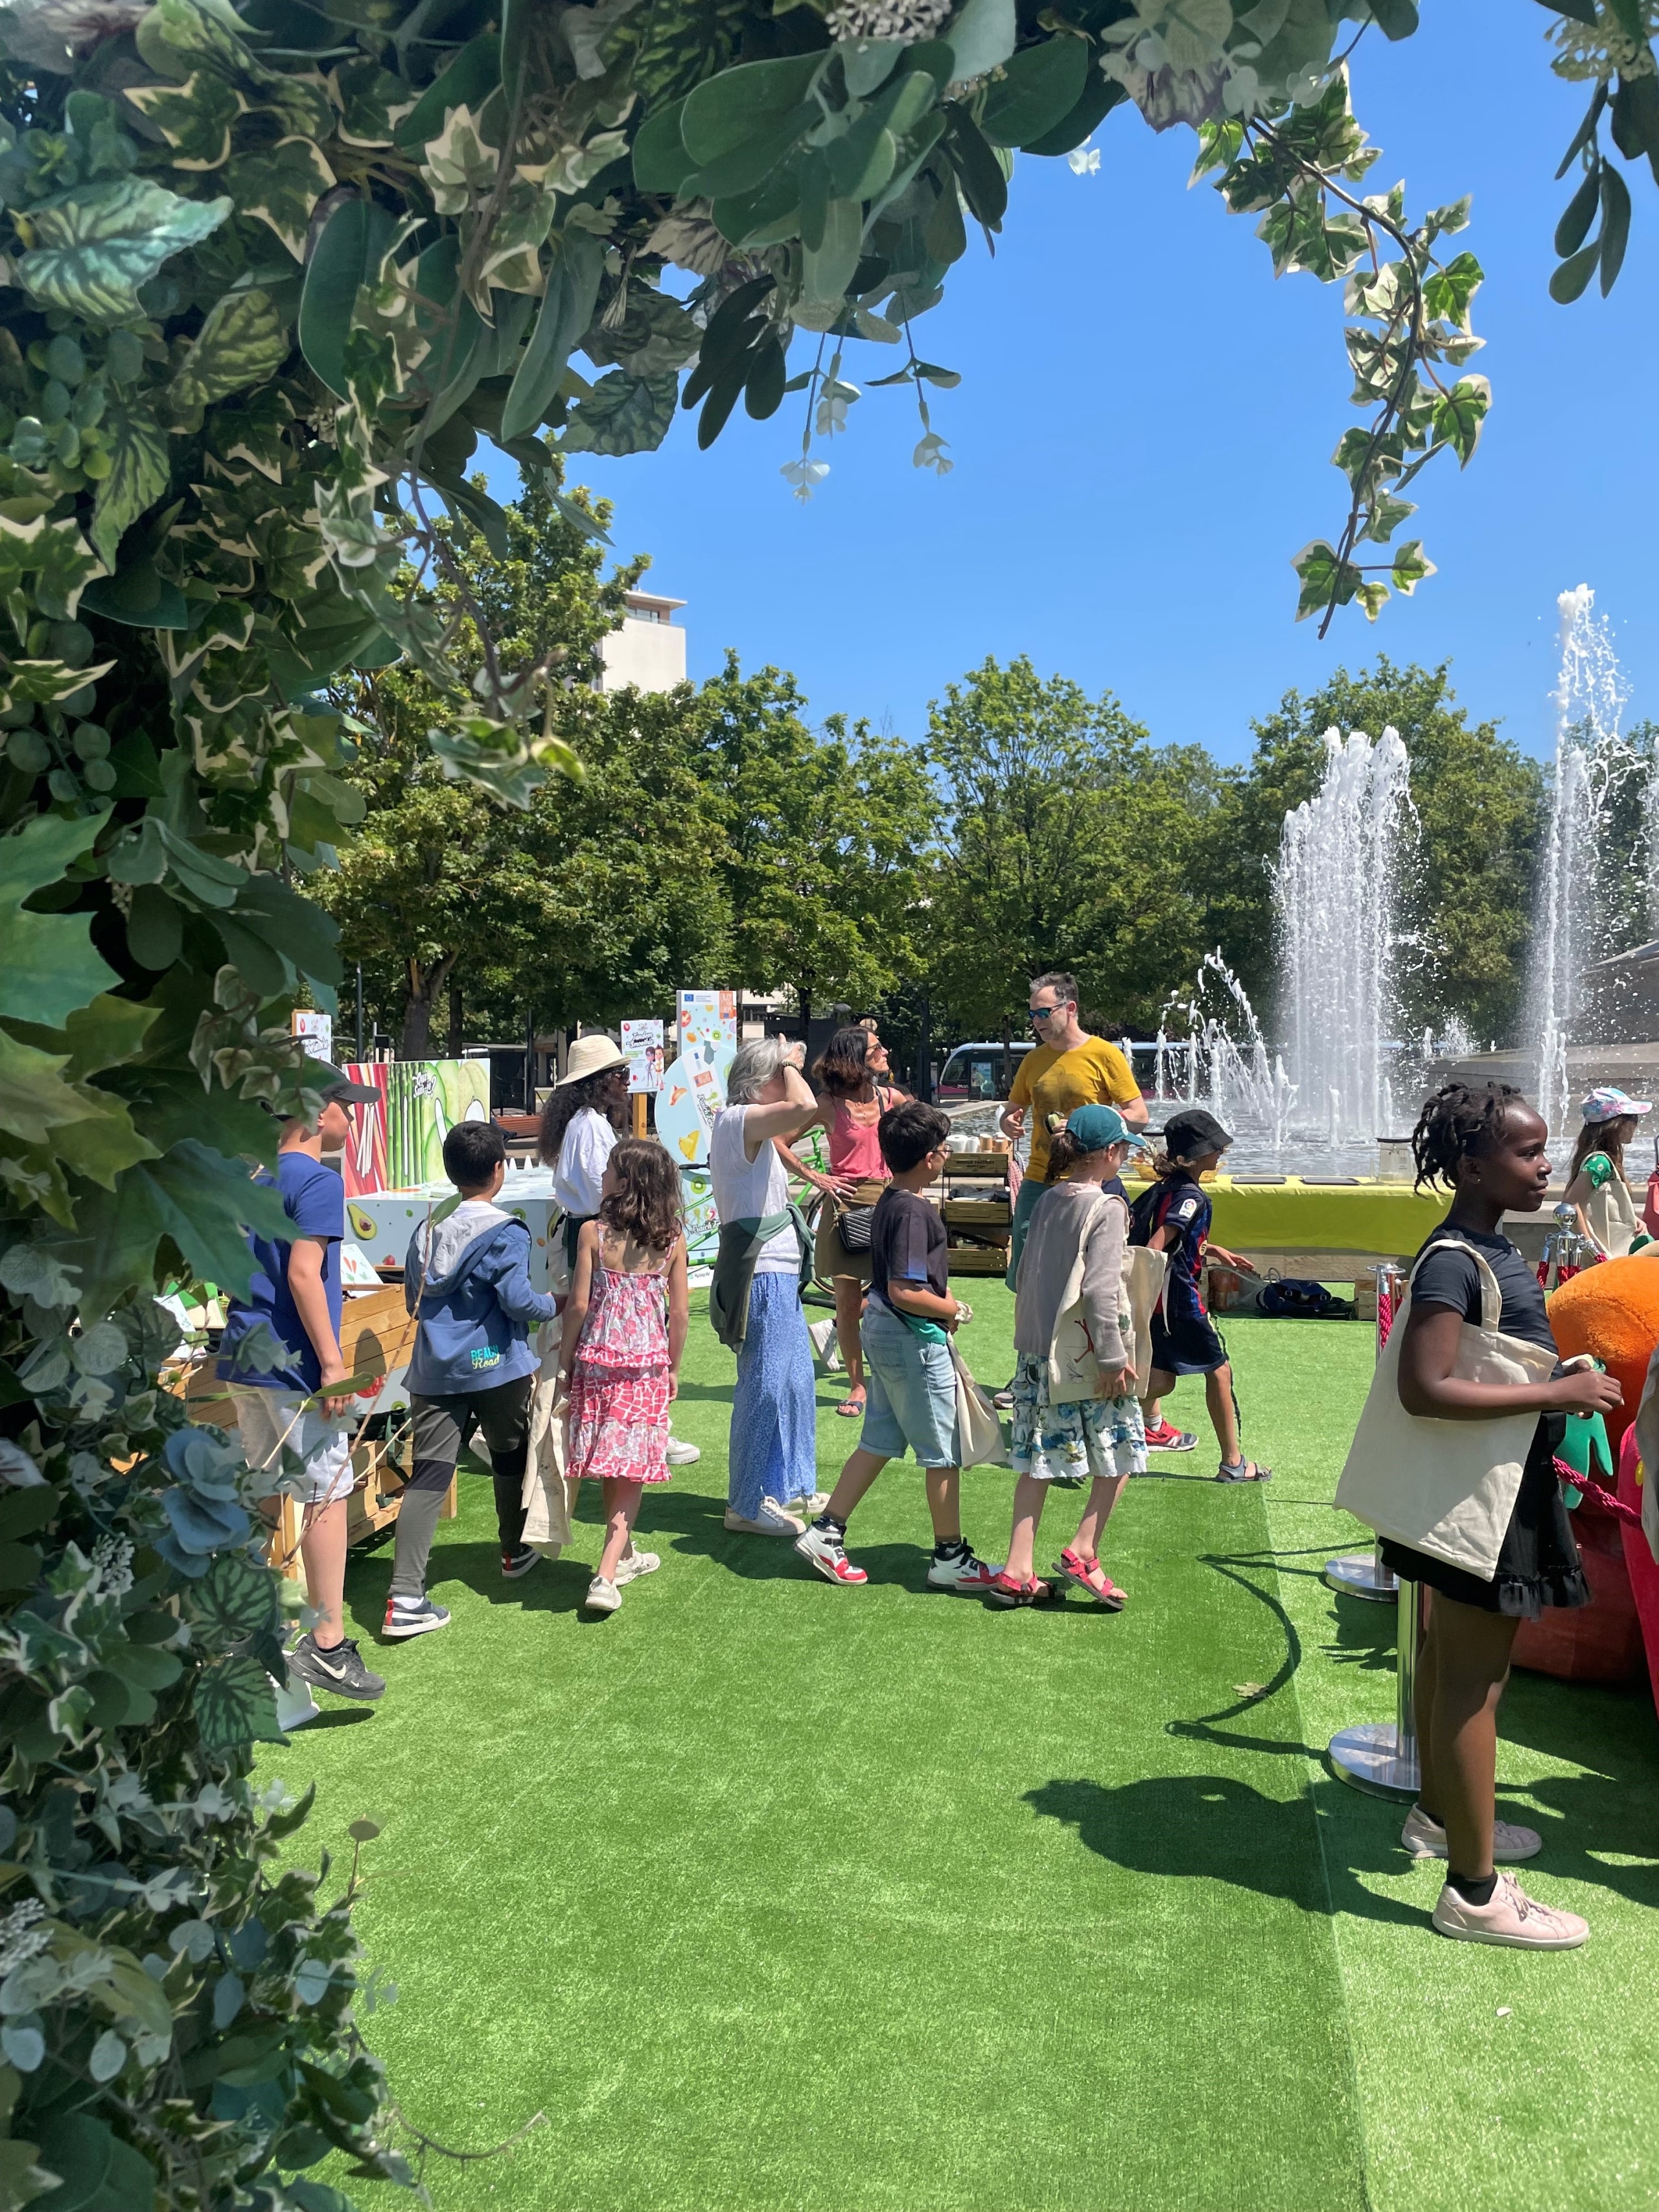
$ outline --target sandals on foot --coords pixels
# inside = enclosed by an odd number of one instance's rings
[[[866,1411],[866,1395],[861,1392],[855,1397],[850,1395],[833,1409],[837,1415],[845,1418],[861,1418]]]
[[[984,1593],[992,1602],[1005,1608],[1042,1603],[1054,1595],[1050,1586],[1034,1576],[1023,1580],[1010,1575],[1005,1568],[987,1585]]]
[[[1127,1601],[1126,1595],[1105,1573],[1097,1559],[1085,1561],[1073,1548],[1068,1547],[1062,1552],[1055,1571],[1093,1597],[1105,1609],[1115,1612],[1122,1610]]]
[[[1221,1483],[1240,1483],[1265,1481],[1272,1479],[1273,1470],[1251,1461],[1242,1460],[1235,1462],[1221,1462],[1215,1480]]]

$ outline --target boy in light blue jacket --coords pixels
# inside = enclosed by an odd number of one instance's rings
[[[517,1579],[536,1565],[538,1555],[523,1542],[522,1494],[528,1444],[528,1417],[538,1364],[530,1331],[556,1315],[556,1299],[532,1288],[527,1273],[532,1240],[526,1223],[494,1204],[504,1177],[506,1149],[501,1132],[492,1121],[464,1121],[452,1127],[443,1144],[444,1165],[461,1201],[444,1219],[423,1223],[411,1240],[405,1264],[405,1302],[420,1323],[406,1382],[413,1406],[413,1469],[400,1505],[384,1634],[397,1640],[447,1627],[451,1613],[426,1597],[425,1578],[436,1522],[461,1453],[476,1426],[482,1429],[492,1461],[504,1578]]]

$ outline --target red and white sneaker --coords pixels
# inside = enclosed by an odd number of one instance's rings
[[[866,1571],[852,1563],[848,1557],[843,1541],[832,1532],[813,1523],[795,1540],[793,1548],[827,1579],[838,1583],[854,1587],[868,1583]]]
[[[1160,1419],[1158,1423],[1148,1425],[1146,1430],[1146,1443],[1148,1449],[1175,1453],[1187,1453],[1194,1449],[1198,1440],[1196,1433],[1182,1431],[1165,1419]]]
[[[928,1567],[927,1582],[931,1587],[946,1589],[960,1594],[982,1595],[993,1586],[1001,1571],[1000,1565],[990,1565],[978,1559],[970,1547],[963,1543],[959,1550],[941,1556],[936,1553]]]

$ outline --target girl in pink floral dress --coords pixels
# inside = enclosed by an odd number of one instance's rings
[[[668,1406],[678,1393],[678,1374],[687,1329],[688,1286],[678,1172],[667,1152],[658,1144],[628,1139],[615,1146],[605,1171],[599,1216],[580,1230],[570,1297],[563,1311],[561,1363],[570,1395],[567,1479],[574,1484],[586,1475],[600,1480],[606,1523],[604,1552],[584,1602],[588,1609],[612,1613],[621,1605],[618,1571],[626,1554],[632,1578],[659,1564],[655,1555],[629,1549],[644,1486],[667,1480]]]

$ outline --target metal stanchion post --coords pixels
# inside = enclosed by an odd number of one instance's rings
[[[1396,1716],[1393,1722],[1362,1724],[1340,1731],[1329,1741],[1328,1753],[1339,1777],[1364,1791],[1385,1796],[1415,1797],[1420,1783],[1414,1711],[1414,1686],[1423,1618],[1421,1585],[1403,1580],[1399,1581],[1397,1610]]]

